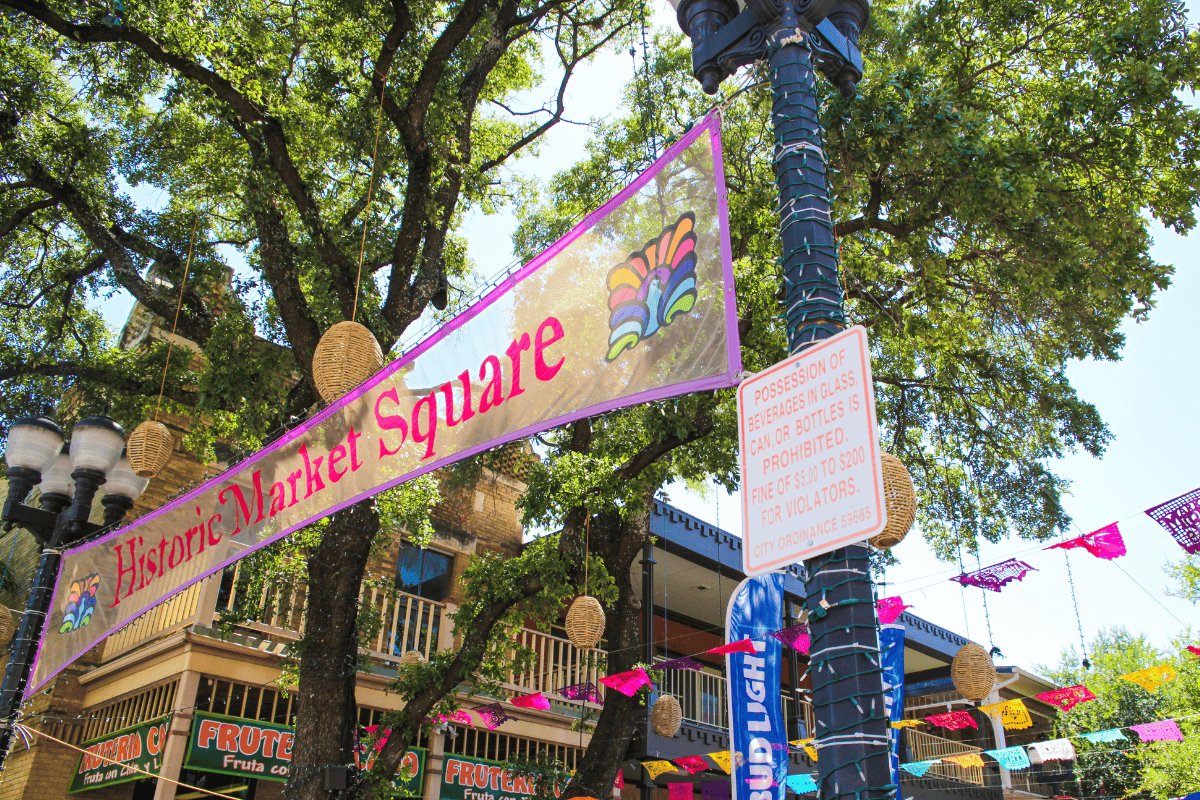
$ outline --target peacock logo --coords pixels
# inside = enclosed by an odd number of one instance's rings
[[[92,574],[80,581],[72,581],[63,615],[63,621],[58,629],[60,634],[68,633],[90,624],[91,618],[97,603],[97,594],[101,580],[99,574]]]
[[[659,330],[670,325],[678,315],[693,310],[697,297],[695,266],[696,254],[695,214],[687,211],[673,224],[663,229],[659,237],[648,242],[642,250],[631,254],[627,260],[610,270],[607,277],[610,312],[610,335],[607,361],[612,361],[623,351],[654,335]]]

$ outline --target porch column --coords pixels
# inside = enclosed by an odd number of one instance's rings
[[[995,743],[995,749],[1002,749],[1006,747],[1006,742],[1004,728],[1001,720],[992,715],[985,715],[991,724]],[[1012,790],[1012,783],[1010,771],[1001,766],[999,766],[1002,790]],[[994,689],[992,693],[986,699],[985,704],[997,703],[1002,701],[998,690]]]
[[[169,779],[156,781],[154,800],[173,800],[176,794],[177,786],[167,780],[178,781],[187,747],[200,678],[200,673],[188,670],[181,672],[176,690],[166,743],[162,753],[162,764],[159,770],[159,777]]]

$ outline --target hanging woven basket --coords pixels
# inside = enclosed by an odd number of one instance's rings
[[[977,644],[970,643],[961,647],[954,658],[951,667],[951,675],[954,686],[961,696],[973,702],[979,702],[988,697],[994,687],[996,676],[994,664],[987,651]]]
[[[174,440],[166,426],[157,421],[147,420],[136,427],[129,437],[126,444],[128,460],[136,475],[142,478],[152,478],[157,476],[170,460],[174,444]]]
[[[401,668],[425,663],[426,660],[422,653],[416,650],[409,650],[402,655],[399,662]]]
[[[656,733],[665,738],[673,738],[679,731],[682,721],[682,714],[681,707],[677,699],[671,695],[664,694],[659,696],[653,705],[651,711],[651,723]]]
[[[592,596],[583,595],[574,600],[567,614],[565,628],[571,642],[577,648],[585,650],[593,649],[598,645],[605,628],[605,614],[598,600]]]
[[[901,461],[890,453],[882,452],[883,485],[886,505],[887,522],[884,530],[869,540],[871,545],[882,550],[889,549],[902,542],[915,520],[916,512],[915,492],[910,475]]]
[[[313,378],[321,397],[329,404],[346,394],[380,369],[385,364],[381,348],[370,330],[361,324],[344,320],[334,325],[322,336],[315,349],[313,357]]]
[[[10,644],[14,637],[17,629],[17,625],[10,610],[2,604],[0,604],[0,650],[2,650]]]

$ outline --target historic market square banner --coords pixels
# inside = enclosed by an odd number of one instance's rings
[[[571,421],[619,408],[691,392],[734,385],[741,370],[718,118],[714,113],[682,137],[651,168],[565,236],[430,338],[311,420],[218,477],[114,533],[65,552],[28,694],[102,639],[177,592],[295,530],[386,489],[495,446]]]

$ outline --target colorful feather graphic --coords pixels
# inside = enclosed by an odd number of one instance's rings
[[[659,237],[648,242],[642,250],[631,254],[626,261],[610,270],[606,280],[610,294],[610,336],[607,360],[612,361],[623,351],[654,335],[660,329],[670,325],[679,314],[691,311],[697,299],[695,267],[696,253],[695,214],[687,211],[672,225],[664,228]]]
[[[73,581],[68,594],[62,622],[59,628],[59,634],[71,632],[85,626],[89,625],[93,613],[96,607],[100,578],[99,574],[93,574],[80,581]]]

